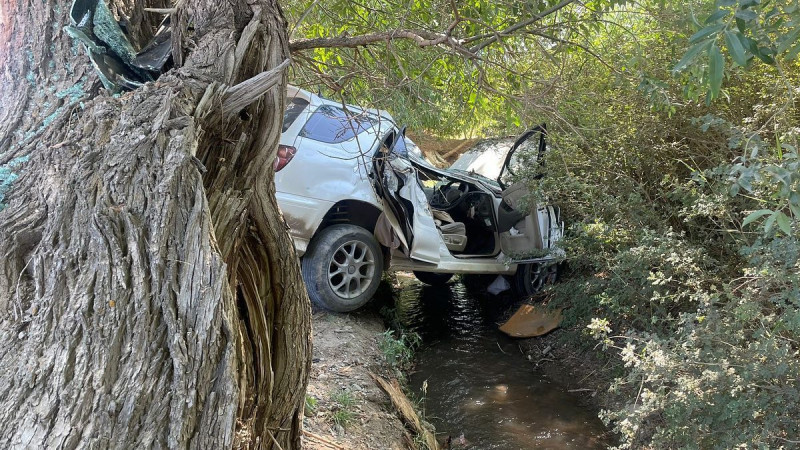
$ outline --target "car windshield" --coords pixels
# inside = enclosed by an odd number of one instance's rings
[[[500,174],[507,154],[515,141],[511,138],[501,138],[497,139],[488,139],[478,143],[460,156],[456,162],[451,165],[450,169],[467,173],[478,175],[486,179],[492,180],[496,180]]]
[[[484,183],[493,186],[500,187],[496,180],[491,179],[476,172],[469,171],[460,169],[456,169],[451,167],[447,170],[449,171],[463,174],[479,180]]]

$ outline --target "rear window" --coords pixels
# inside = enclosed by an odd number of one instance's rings
[[[366,114],[354,114],[347,112],[341,108],[329,105],[322,105],[311,116],[301,131],[299,136],[327,143],[340,143],[351,139],[355,136],[371,128],[377,123],[376,119]]]
[[[287,103],[284,115],[283,121],[282,132],[288,131],[287,130],[297,118],[304,109],[308,106],[309,102],[303,98],[295,97],[290,99]]]

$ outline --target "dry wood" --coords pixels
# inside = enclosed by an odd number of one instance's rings
[[[373,379],[384,392],[389,396],[392,403],[404,422],[418,435],[422,437],[428,449],[433,450],[439,450],[439,445],[433,433],[427,428],[423,424],[412,404],[404,393],[396,379],[392,379],[391,382],[386,380],[381,377],[374,374],[370,374]]]
[[[30,2],[2,0],[3,10],[15,16],[10,28],[0,28],[0,164],[25,156],[0,215],[0,382],[0,448],[231,448],[294,449],[300,447],[303,401],[310,361],[310,306],[300,278],[296,255],[275,201],[272,166],[280,133],[286,80],[284,75],[269,78],[273,86],[244,106],[247,113],[219,118],[224,97],[224,86],[234,86],[279,68],[289,55],[284,16],[275,0],[187,0],[175,3],[173,48],[177,69],[133,92],[113,98],[103,91],[85,53],[63,31],[71,1]],[[144,11],[144,0],[108,0],[112,12],[128,18],[128,30],[135,47],[147,41],[162,18]],[[148,8],[172,8],[170,0],[149,0]],[[242,30],[253,24],[243,41]]]
[[[303,429],[303,435],[311,439],[315,440],[324,444],[332,448],[339,449],[346,449],[342,446],[329,439],[325,438],[326,437],[311,432]]]
[[[263,72],[234,86],[227,88],[223,94],[222,105],[222,111],[224,116],[229,116],[237,113],[254,102],[272,88],[279,84],[284,77],[284,71],[291,63],[290,59],[286,59],[276,67],[268,71]]]

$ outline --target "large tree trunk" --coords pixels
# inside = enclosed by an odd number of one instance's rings
[[[310,306],[297,268],[297,259],[275,202],[272,167],[281,127],[286,78],[241,111],[241,104],[231,109],[232,86],[279,65],[288,58],[285,21],[276,0],[180,0],[172,18],[179,32],[175,47],[182,48],[180,67],[137,90],[114,97],[102,89],[82,47],[65,34],[70,1],[0,0],[0,62],[4,68],[0,90],[0,169],[20,174],[4,197],[0,221],[0,439],[0,448],[226,447],[299,448],[302,407],[310,362]],[[161,17],[142,8],[171,6],[169,0],[114,0],[107,3],[119,18],[125,17],[134,46],[146,42]]]

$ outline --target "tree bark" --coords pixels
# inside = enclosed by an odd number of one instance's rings
[[[276,0],[216,2],[209,0],[182,0],[172,16],[179,67],[135,91],[112,97],[102,89],[82,47],[64,33],[70,5],[66,0],[32,2],[0,0],[0,61],[5,65],[0,87],[0,166],[19,174],[6,194],[0,217],[0,399],[0,448],[197,447],[299,448],[302,409],[310,361],[310,306],[298,270],[297,258],[275,201],[272,166],[280,133],[286,81],[280,69],[273,87],[241,109],[241,83],[254,77],[260,87],[268,87],[258,75],[285,63],[289,54],[285,20]],[[169,1],[114,0],[107,3],[118,19],[126,19],[131,41],[141,47],[162,17],[143,9],[172,7]],[[237,92],[235,110],[224,111],[223,104]]]

